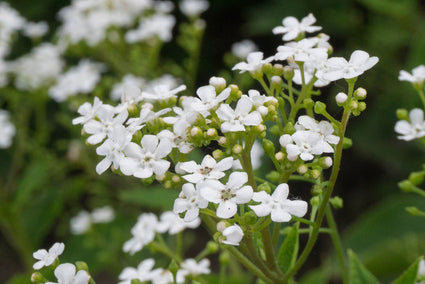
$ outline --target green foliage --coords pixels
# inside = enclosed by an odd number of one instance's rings
[[[378,284],[379,282],[371,272],[366,269],[366,268],[361,262],[352,250],[348,250],[348,254],[350,262],[349,283],[352,284],[374,284],[374,283]]]
[[[178,192],[169,190],[165,190],[162,186],[153,186],[148,188],[140,188],[124,190],[120,193],[119,197],[121,201],[131,204],[137,205],[156,210],[169,210],[172,206],[175,200],[178,196]]]
[[[393,282],[391,283],[394,284],[415,284],[418,272],[418,269],[419,263],[423,258],[424,257],[420,257],[405,271],[404,271],[402,275]]]
[[[298,253],[299,247],[299,243],[298,232],[299,224],[297,221],[290,230],[281,247],[279,251],[278,258],[278,264],[280,269],[285,273],[289,268],[293,266],[296,260]]]

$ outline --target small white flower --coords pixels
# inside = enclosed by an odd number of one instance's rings
[[[119,284],[131,284],[132,279],[137,280],[142,282],[151,281],[160,276],[163,270],[164,269],[153,269],[155,263],[154,259],[150,258],[141,262],[136,268],[130,267],[124,268],[124,270],[120,273],[119,278],[120,281]]]
[[[150,213],[145,213],[140,215],[136,224],[131,230],[132,235],[133,237],[131,239],[124,243],[123,250],[124,252],[128,252],[133,255],[135,253],[139,251],[146,245],[150,243],[154,239],[158,222],[157,218],[154,214]]]
[[[203,259],[198,262],[197,263],[195,259],[185,259],[181,264],[181,270],[184,275],[190,275],[195,276],[205,274],[209,274],[211,273],[210,266],[210,261],[207,259]]]
[[[314,118],[305,115],[299,117],[296,124],[295,125],[295,129],[298,130],[309,130],[318,133],[322,137],[324,141],[330,144],[338,144],[338,143],[340,139],[338,136],[333,135],[334,131],[334,129],[331,124],[327,121],[320,121],[318,124]]]
[[[125,36],[126,43],[134,43],[139,42],[156,37],[165,42],[171,41],[172,37],[172,30],[174,26],[176,21],[174,16],[161,14],[156,14],[148,18],[141,19],[139,25],[137,29],[128,31]]]
[[[10,122],[9,117],[9,112],[4,110],[0,110],[0,134],[1,132],[0,139],[0,149],[3,148],[7,148],[11,146],[12,144],[12,140],[15,134],[16,130],[15,126]]]
[[[409,141],[418,138],[425,137],[425,128],[424,113],[422,109],[415,108],[411,110],[409,114],[410,122],[405,120],[401,120],[396,123],[395,130],[398,134],[402,134],[397,138],[402,140]]]
[[[239,225],[235,224],[226,228],[223,230],[222,235],[226,237],[226,240],[223,240],[222,243],[235,246],[238,246],[244,235],[243,231],[242,230]]]
[[[425,67],[424,65],[420,65],[418,66],[412,70],[412,74],[411,74],[404,70],[400,71],[398,79],[401,81],[408,81],[412,83],[421,84],[425,81]]]
[[[152,87],[150,91],[142,92],[142,98],[147,101],[151,102],[162,101],[166,101],[172,98],[177,98],[176,94],[185,90],[186,90],[186,86],[185,85],[181,85],[176,88],[171,89],[169,85],[159,85]]]
[[[249,99],[252,103],[255,109],[263,116],[267,115],[268,111],[268,107],[264,106],[265,103],[273,101],[277,103],[277,102],[276,98],[268,96],[262,95],[256,90],[249,90],[248,92],[248,96],[244,95],[241,96]]]
[[[260,72],[264,64],[271,62],[273,59],[273,57],[268,57],[270,58],[263,59],[263,53],[261,52],[252,52],[248,54],[247,58],[247,62],[241,62],[235,65],[232,69],[233,70],[240,70],[240,73],[244,73],[244,72],[248,71],[252,73]]]
[[[70,225],[71,233],[75,235],[78,235],[83,234],[89,230],[91,226],[92,223],[91,214],[84,210],[79,212],[76,216],[72,217],[70,221]]]
[[[305,38],[300,41],[296,42],[290,42],[278,47],[277,50],[278,51],[274,57],[275,60],[287,60],[288,57],[293,57],[294,61],[303,62],[310,61],[316,57],[320,57],[327,56],[327,48],[320,48],[316,47],[318,42],[318,38]]]
[[[277,187],[271,196],[264,191],[254,193],[253,200],[257,202],[262,202],[258,205],[251,205],[249,206],[255,213],[258,217],[263,217],[271,214],[271,218],[273,222],[288,222],[292,219],[291,215],[299,217],[303,217],[307,212],[308,207],[307,202],[300,200],[288,200],[289,189],[288,184],[284,183],[277,186]]]
[[[157,135],[160,140],[163,139],[168,139],[172,145],[173,148],[178,148],[178,150],[182,153],[186,154],[190,153],[193,149],[193,144],[189,143],[187,139],[186,135],[179,135],[168,130],[163,130]]]
[[[205,0],[183,0],[179,5],[180,9],[184,15],[188,16],[189,17],[196,17],[207,10],[209,6],[209,2]]]
[[[22,32],[23,32],[24,35],[31,38],[39,38],[43,36],[48,32],[49,28],[48,24],[45,22],[37,22],[39,23],[32,22],[28,22],[25,26]]]
[[[47,251],[44,249],[40,249],[33,253],[33,257],[39,261],[34,264],[33,267],[36,270],[38,270],[45,266],[50,266],[54,262],[57,257],[63,253],[65,246],[63,243],[56,243]]]
[[[158,137],[154,135],[144,135],[141,141],[141,147],[131,141],[125,149],[126,157],[120,160],[120,170],[126,175],[132,175],[139,178],[148,178],[155,174],[161,176],[167,171],[170,165],[169,161],[162,159],[165,157],[171,152],[172,146],[169,140],[165,139],[159,141]]]
[[[259,125],[262,121],[261,114],[257,111],[251,111],[253,107],[251,100],[246,97],[242,97],[238,102],[234,111],[228,104],[221,104],[216,113],[219,119],[223,121],[221,125],[221,131],[224,133],[228,132],[232,132],[245,131],[245,126],[255,126]]]
[[[198,88],[196,92],[198,96],[201,100],[194,101],[191,106],[195,110],[202,114],[205,118],[209,115],[211,110],[215,109],[220,103],[228,98],[232,89],[228,88],[224,89],[218,96],[216,93],[216,89],[212,86],[209,85]]]
[[[192,229],[196,228],[200,225],[201,221],[199,217],[197,217],[194,219],[190,221],[186,221],[183,219],[179,217],[179,215],[171,211],[167,211],[163,213],[162,213],[160,217],[160,220],[156,227],[156,231],[159,233],[163,233],[167,232],[172,235],[176,234],[182,231],[187,228],[192,228]]]
[[[204,186],[201,187],[200,192],[202,197],[211,202],[218,204],[216,215],[220,218],[227,219],[233,216],[237,213],[237,204],[244,204],[249,202],[253,195],[253,190],[251,186],[247,185],[248,177],[247,173],[243,172],[233,172],[229,177],[228,181],[225,186],[217,180],[210,180],[206,181]]]
[[[102,108],[107,107],[105,108],[111,107],[107,105],[103,105],[103,102],[97,97],[95,97],[94,100],[93,105],[87,102],[83,104],[79,107],[78,112],[81,116],[72,120],[73,125],[78,124],[84,124],[88,121],[93,119],[98,115],[98,111]]]
[[[51,282],[46,282],[46,284],[88,284],[88,283],[90,279],[90,275],[85,270],[81,270],[77,272],[76,271],[76,266],[70,263],[63,263],[65,264],[61,264],[55,269],[54,273],[58,281],[57,283]]]
[[[137,77],[131,74],[126,74],[121,80],[121,82],[114,84],[110,96],[113,100],[117,100],[121,99],[122,103],[128,102],[130,104],[139,102],[142,98],[141,97],[141,93],[140,89],[144,87],[146,83],[145,78]]]
[[[108,223],[112,221],[114,219],[115,215],[114,210],[109,206],[103,206],[105,207],[96,208],[92,211],[91,216],[93,224],[94,223]]]
[[[173,110],[176,116],[166,117],[163,118],[164,122],[168,124],[173,124],[173,132],[180,136],[186,136],[185,132],[186,132],[187,128],[189,127],[200,117],[199,112],[192,108],[192,104],[200,100],[193,97],[184,97],[181,103],[183,108],[177,107],[173,107]]]
[[[245,60],[249,54],[258,50],[258,48],[255,43],[250,40],[242,40],[244,41],[234,43],[231,48],[232,53],[237,57],[240,59],[241,59]]]
[[[338,104],[342,104],[346,102],[348,98],[348,97],[345,93],[341,92],[340,92],[336,95],[335,99]]]
[[[184,175],[183,178],[192,183],[197,183],[212,179],[216,180],[221,178],[225,176],[224,172],[232,167],[233,161],[233,157],[228,157],[223,159],[217,163],[215,159],[211,155],[206,155],[199,166],[195,161],[191,161],[179,163],[179,169],[192,174]]]
[[[333,149],[330,145],[324,142],[320,134],[316,132],[299,130],[294,133],[291,138],[295,144],[290,144],[286,145],[286,149],[288,156],[288,160],[295,161],[299,155],[301,159],[305,161],[309,161],[313,159],[315,155],[320,155],[323,153],[332,153]]]
[[[197,183],[196,187],[191,183],[187,183],[182,186],[182,190],[177,199],[175,200],[173,210],[177,214],[185,212],[184,221],[189,222],[196,219],[199,215],[199,209],[205,209],[208,205],[208,201],[203,198],[200,194],[199,186]]]
[[[379,61],[378,57],[370,57],[368,53],[360,50],[355,50],[351,55],[349,61],[341,57],[333,57],[329,59],[327,63],[328,71],[323,74],[323,78],[330,81],[335,81],[343,78],[345,79],[349,79],[357,77],[374,66]]]
[[[318,31],[323,28],[319,26],[312,26],[316,22],[316,18],[311,13],[305,17],[299,22],[296,18],[291,16],[284,18],[282,22],[283,26],[276,27],[272,30],[274,34],[284,34],[283,39],[284,41],[288,41],[296,39],[300,34],[304,34],[305,32],[312,33]]]

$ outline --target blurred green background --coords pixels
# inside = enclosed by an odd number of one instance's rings
[[[360,117],[353,117],[347,136],[353,139],[353,147],[345,151],[342,168],[335,193],[344,199],[344,207],[335,213],[346,247],[354,250],[370,270],[385,283],[392,279],[408,266],[416,257],[425,252],[425,219],[408,215],[403,208],[416,205],[419,209],[425,210],[425,200],[400,192],[396,183],[406,178],[410,172],[421,169],[425,151],[424,145],[415,141],[408,143],[397,139],[393,129],[396,121],[395,110],[400,107],[410,109],[420,106],[420,101],[411,85],[397,80],[400,69],[409,70],[425,62],[425,2],[417,0],[325,0],[293,1],[271,0],[213,0],[203,18],[208,22],[203,45],[197,86],[206,84],[209,78],[225,68],[222,58],[234,42],[249,38],[253,40],[267,56],[272,55],[280,42],[280,37],[272,34],[271,29],[280,24],[284,17],[291,15],[300,19],[312,11],[318,23],[331,38],[330,42],[334,48],[334,56],[348,57],[356,49],[364,50],[380,59],[379,63],[358,81],[357,85],[368,90],[367,109]],[[72,204],[89,204],[91,196],[102,196],[101,192],[106,188],[137,187],[136,183],[108,174],[101,179],[95,174],[93,166],[93,176],[87,179],[92,182],[89,186],[85,177],[72,176],[64,178],[69,181],[60,188],[66,192],[57,208],[51,209],[55,215],[52,220],[36,219],[28,228],[38,228],[45,223],[46,228],[33,243],[31,249],[46,247],[57,239],[67,243],[68,257],[73,260],[83,259],[89,262],[95,275],[101,272],[97,267],[111,267],[112,275],[117,275],[125,263],[115,263],[109,259],[111,255],[120,253],[121,244],[116,244],[101,256],[91,254],[99,247],[90,242],[98,242],[99,237],[83,241],[81,237],[70,237],[67,233],[69,218],[78,212]],[[120,195],[122,199],[112,200],[117,210],[124,210],[114,222],[115,226],[106,226],[97,232],[106,236],[100,237],[105,246],[112,245],[112,240],[128,238],[128,230],[136,217],[126,218],[142,207],[151,207],[159,212],[165,204],[149,206],[146,202],[148,192],[138,201],[131,196],[127,200],[124,193]],[[54,27],[58,25],[55,13],[70,1],[46,0],[9,0],[8,2],[26,18],[33,21],[46,20]],[[326,275],[337,274],[331,259],[332,252],[330,240],[325,236],[319,240],[310,260],[305,266],[302,273],[311,275],[304,278],[305,283],[314,283],[308,279],[318,279],[321,274],[328,281]],[[29,276],[18,277],[18,273],[25,273],[25,266],[16,249],[7,241],[8,237],[0,233],[0,282],[17,281]],[[27,165],[34,173],[23,173],[23,183],[27,177],[29,186],[44,186],[43,181],[34,184],[34,178],[47,171],[51,171],[52,166],[45,160],[45,164]],[[338,112],[333,97],[346,86],[337,81],[321,91],[327,95],[331,114]],[[87,148],[84,152],[95,161],[94,148]],[[122,200],[132,202],[133,207],[129,208],[119,205]],[[58,196],[46,194],[45,198],[58,202]],[[30,46],[20,45],[18,49],[24,51]],[[106,279],[97,283],[109,283]],[[304,195],[301,191],[293,195]],[[55,191],[55,187],[51,186],[50,191]],[[174,200],[170,196],[169,205]]]

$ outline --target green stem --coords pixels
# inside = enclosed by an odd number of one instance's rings
[[[425,96],[422,88],[418,90],[418,93],[421,100],[425,108]]]
[[[283,277],[283,274],[278,265],[275,256],[272,239],[269,228],[269,226],[268,226],[261,231],[262,239],[266,256],[266,261],[269,268],[270,268],[280,276]]]
[[[345,258],[343,250],[342,243],[340,238],[335,220],[330,206],[328,205],[326,209],[326,216],[329,227],[331,231],[330,235],[334,245],[338,258],[342,272],[343,278],[343,282],[344,284],[348,284],[349,283],[348,278],[348,273],[345,261]]]
[[[289,279],[291,279],[301,267],[307,259],[318,237],[320,228],[325,214],[326,209],[337,179],[340,168],[343,146],[343,140],[345,133],[347,125],[351,112],[350,107],[345,107],[341,122],[341,127],[339,130],[339,143],[337,144],[334,156],[334,163],[328,185],[326,190],[323,195],[323,199],[318,210],[317,217],[306,245],[298,260],[294,266],[288,271],[284,279],[283,283],[287,283]],[[355,80],[351,80],[349,83],[348,101],[347,105],[349,105],[353,92]]]
[[[277,222],[275,222],[273,226],[272,242],[274,247],[276,246],[279,238],[280,232],[280,227],[281,223]]]
[[[248,183],[250,184],[254,191],[257,191],[257,185],[256,187],[255,177],[252,166],[251,159],[251,150],[253,145],[255,141],[255,136],[253,135],[247,135],[245,138],[245,145],[241,155],[242,161],[242,166],[245,172],[247,173],[248,177]]]
[[[271,272],[268,267],[265,263],[260,257],[256,248],[255,247],[254,240],[252,236],[252,232],[248,231],[245,238],[246,248],[247,246],[248,253],[255,265],[256,264],[268,277],[270,277]]]

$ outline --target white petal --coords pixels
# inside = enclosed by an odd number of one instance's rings
[[[54,273],[59,283],[73,283],[74,275],[75,277],[76,268],[73,264],[67,263],[63,264],[61,264],[55,269]]]
[[[141,144],[144,150],[145,151],[149,152],[154,153],[157,147],[158,143],[158,137],[154,135],[146,135],[142,137]]]
[[[218,208],[217,209],[217,217],[225,219],[227,219],[235,215],[237,211],[237,205],[233,202],[229,200],[228,200],[219,204]]]

